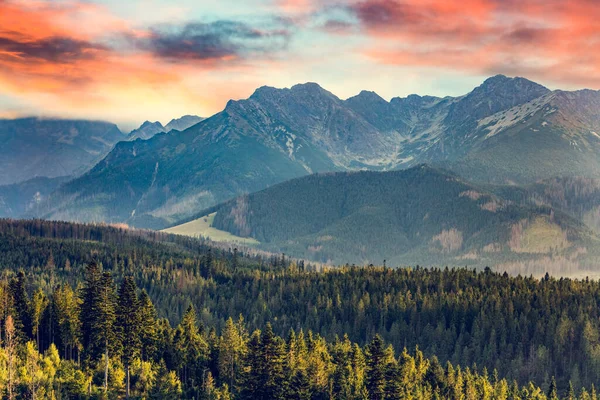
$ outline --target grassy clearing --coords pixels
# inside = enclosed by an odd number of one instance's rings
[[[543,218],[536,218],[524,231],[521,241],[520,252],[535,253],[546,253],[560,251],[570,246],[565,233],[559,226]]]
[[[258,245],[260,242],[252,238],[247,238],[236,236],[228,232],[217,229],[212,226],[216,212],[192,221],[170,228],[163,230],[163,232],[177,234],[194,237],[206,237],[214,241],[223,242],[239,243],[246,245]]]

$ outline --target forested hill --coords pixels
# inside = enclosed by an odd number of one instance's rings
[[[574,273],[588,266],[581,256],[581,248],[593,250],[596,240],[584,224],[549,206],[538,206],[512,201],[518,188],[505,187],[499,196],[485,187],[471,184],[451,173],[423,165],[407,170],[386,172],[352,172],[318,174],[292,180],[252,194],[243,196],[205,211],[200,214],[216,213],[212,226],[239,236],[256,238],[267,249],[323,262],[344,263],[382,263],[384,259],[391,265],[413,264],[497,266],[500,270],[543,275],[552,264],[547,257],[560,257],[570,260],[572,271],[554,270],[564,274]]]
[[[157,322],[160,354],[132,353],[131,371],[133,394],[154,393],[157,399],[202,396],[210,371],[211,393],[222,393],[226,383],[233,398],[329,398],[333,389],[336,398],[371,399],[370,374],[359,365],[368,365],[373,337],[377,334],[394,346],[397,365],[386,352],[386,378],[372,381],[410,391],[414,398],[487,398],[484,392],[500,390],[499,398],[543,399],[553,391],[552,376],[562,397],[568,393],[569,381],[577,393],[600,380],[600,283],[594,280],[538,279],[465,269],[394,269],[379,267],[347,267],[314,273],[310,267],[283,257],[249,256],[238,251],[213,248],[206,241],[122,228],[33,221],[1,221],[0,226],[0,297],[0,334],[5,339],[7,317],[18,311],[22,326],[19,367],[36,358],[35,347],[43,351],[54,341],[59,351],[50,350],[38,364],[51,371],[57,358],[73,359],[75,364],[66,362],[52,379],[38,381],[38,388],[60,383],[62,390],[79,390],[84,399],[91,381],[93,391],[100,392],[103,384],[102,344],[84,335],[91,321],[77,320],[85,304],[85,288],[95,281],[116,302],[128,275],[138,288],[147,292],[159,317],[169,321]],[[263,332],[244,340],[234,379],[223,370],[222,337],[227,338],[233,329],[228,319],[238,320],[241,313],[248,333],[258,328]],[[266,388],[264,378],[242,373],[262,370],[265,347],[274,351],[288,375],[275,378],[281,388],[301,387],[303,395],[256,395]],[[110,391],[124,393],[126,354],[123,349],[141,348],[122,344],[123,331],[117,331],[109,372]],[[419,357],[416,346],[430,362],[425,375],[410,375],[411,379],[399,379],[410,367]],[[303,332],[308,353],[297,356],[290,331]],[[89,264],[96,260],[102,280],[90,279]],[[24,396],[29,387],[26,375],[19,375]],[[267,334],[267,323],[286,343]],[[174,397],[165,397],[167,388],[175,388]],[[76,366],[80,352],[83,368]],[[435,367],[434,355],[443,368]],[[422,394],[437,391],[438,397]],[[513,389],[515,379],[520,389]]]

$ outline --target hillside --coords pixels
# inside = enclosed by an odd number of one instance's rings
[[[0,217],[24,216],[35,211],[41,202],[45,201],[48,195],[53,192],[63,183],[67,182],[71,178],[67,177],[48,178],[46,177],[38,177],[22,182],[0,186]]]
[[[518,205],[481,187],[475,186],[448,172],[422,165],[402,171],[317,174],[283,183],[253,194],[242,196],[210,209],[200,214],[216,213],[212,227],[238,236],[255,238],[266,249],[325,262],[342,263],[382,263],[384,259],[391,265],[423,263],[441,265],[496,265],[501,270],[506,263],[552,257],[562,257],[575,265],[581,248],[597,242],[586,226],[564,213],[545,206]],[[539,265],[539,271],[527,271],[538,274],[545,272],[544,268],[553,268],[553,262],[546,262],[546,266]]]
[[[452,170],[467,179],[481,182],[529,184],[558,176],[600,177],[600,123],[596,111],[600,106],[600,93],[592,91],[564,92],[550,90],[526,79],[497,76],[488,79],[467,95],[459,97],[410,96],[386,101],[373,92],[365,91],[344,101],[314,83],[296,85],[289,89],[261,87],[248,99],[228,102],[224,110],[176,135],[157,134],[143,144],[135,141],[119,145],[89,173],[61,187],[38,211],[37,216],[73,220],[124,222],[138,227],[163,228],[195,214],[200,210],[245,193],[257,191],[289,179],[317,172],[403,169],[425,162]],[[156,127],[148,122],[147,129]]]
[[[0,149],[0,185],[16,183],[39,177],[52,178],[82,174],[107,155],[116,142],[125,138],[116,125],[105,122],[78,120],[24,118],[11,120],[5,119],[0,121],[0,141],[2,145]]]
[[[595,231],[600,233],[600,179],[572,177],[570,178],[557,178],[542,180],[532,184],[520,187],[510,186],[489,186],[488,189],[519,204],[526,205],[547,205],[563,211],[573,216]]]

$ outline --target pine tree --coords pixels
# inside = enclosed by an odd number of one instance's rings
[[[95,322],[95,328],[102,336],[101,344],[103,341],[105,352],[105,362],[104,391],[108,392],[108,377],[110,354],[118,349],[120,345],[116,332],[115,326],[116,320],[116,311],[117,301],[114,283],[110,274],[106,272],[102,275],[100,295],[100,301],[97,309],[99,318]]]
[[[268,322],[264,330],[261,335],[260,354],[260,362],[258,372],[259,392],[257,398],[266,400],[271,399],[276,400],[285,398],[286,388],[285,374],[286,360],[285,342],[279,337],[274,335],[271,324]]]
[[[205,339],[201,334],[198,327],[195,308],[190,304],[179,325],[176,330],[173,342],[177,356],[179,366],[183,371],[183,378],[184,384],[189,382],[192,385],[197,384],[196,377],[202,374],[203,364],[208,360],[208,344]]]
[[[386,381],[384,398],[387,400],[399,400],[403,398],[403,388],[402,381],[400,375],[401,371],[398,363],[394,361],[387,364],[385,372],[385,381]]]
[[[140,319],[139,324],[139,328],[141,347],[141,356],[143,360],[151,360],[155,355],[157,350],[158,334],[158,328],[157,313],[155,308],[146,291],[142,290],[139,296],[139,303],[140,309],[139,315]]]
[[[301,369],[296,371],[290,382],[288,393],[289,392],[288,399],[301,400],[310,400],[312,396],[309,378],[305,370]]]
[[[26,387],[32,399],[38,399],[38,391],[40,388],[43,377],[40,364],[40,354],[32,341],[26,342],[25,351],[25,364],[22,370],[22,380]]]
[[[558,394],[556,382],[554,376],[553,376],[549,387],[547,396],[549,400],[558,400]]]
[[[6,382],[8,400],[14,400],[16,395],[15,391],[18,383],[17,367],[18,363],[17,346],[18,342],[17,335],[12,316],[8,314],[5,324],[5,336],[4,347],[7,358],[7,384]]]
[[[157,400],[180,400],[182,395],[182,385],[180,380],[174,371],[168,371],[162,363],[158,372],[158,379],[152,391],[150,398]]]
[[[383,400],[385,397],[386,379],[387,357],[385,350],[383,339],[378,334],[374,337],[367,347],[366,351],[367,361],[366,382],[366,386],[369,394],[369,398],[373,400]]]
[[[108,379],[110,354],[117,351],[120,343],[116,334],[116,314],[117,298],[113,280],[109,272],[101,273],[97,265],[92,263],[87,267],[84,286],[81,292],[82,305],[81,312],[82,334],[88,360],[97,360],[104,356],[105,363],[104,374],[104,392],[108,392]]]
[[[240,394],[240,398],[247,400],[258,398],[260,386],[259,377],[262,362],[261,357],[261,341],[260,332],[258,330],[253,332],[248,342],[246,356],[244,362],[244,367],[242,371],[242,376],[238,390]]]
[[[219,343],[219,354],[218,359],[219,375],[222,380],[228,383],[231,388],[235,387],[237,375],[241,361],[244,358],[246,350],[246,344],[242,333],[230,317],[227,321]]]
[[[84,279],[84,285],[80,292],[81,305],[80,310],[82,344],[86,351],[86,358],[99,358],[98,352],[94,349],[95,345],[95,338],[98,333],[93,331],[98,317],[98,305],[100,301],[101,280],[102,276],[99,268],[96,263],[89,263],[86,267]]]
[[[141,319],[140,306],[137,295],[135,282],[131,276],[126,276],[119,290],[118,300],[117,327],[122,347],[122,358],[126,371],[126,398],[130,398],[130,369],[131,363],[135,357],[138,357],[141,349]]]
[[[65,359],[73,359],[73,353],[76,349],[79,356],[82,345],[80,339],[81,326],[80,321],[80,300],[75,294],[70,285],[66,284],[60,286],[53,292],[52,297],[53,308],[57,325],[59,339],[64,349]]]
[[[571,381],[569,381],[569,386],[565,400],[577,400],[577,397],[574,390],[573,385]]]
[[[39,350],[40,346],[40,323],[44,312],[49,303],[47,298],[41,288],[35,291],[31,302],[32,320],[32,332],[36,340],[36,345]]]
[[[20,336],[24,339],[32,337],[32,329],[30,305],[25,286],[25,275],[21,270],[15,279],[12,279],[9,286],[10,293],[12,297],[14,309],[16,313],[13,317],[15,328]]]

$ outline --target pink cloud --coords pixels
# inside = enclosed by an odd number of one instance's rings
[[[363,32],[370,38],[368,47],[362,50],[363,54],[380,63],[397,65],[428,66],[481,73],[511,73],[572,84],[586,84],[598,86],[600,80],[594,76],[600,72],[600,57],[596,49],[600,39],[600,8],[596,2],[587,0],[555,1],[526,0],[522,1],[478,0],[465,0],[458,2],[435,0],[416,1],[412,0],[366,0],[349,4],[349,8],[357,17]]]

